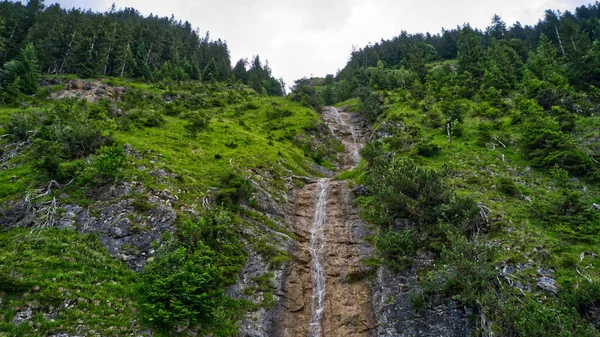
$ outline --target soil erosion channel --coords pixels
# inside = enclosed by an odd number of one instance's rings
[[[360,260],[369,254],[370,248],[364,239],[368,230],[352,205],[353,198],[351,190],[346,181],[337,181],[330,178],[324,178],[306,185],[297,193],[292,211],[287,214],[299,241],[294,253],[294,258],[285,281],[285,300],[278,335],[287,336],[329,337],[336,336],[370,336],[374,334],[374,322],[371,303],[371,291],[368,285],[359,278],[366,271]],[[323,112],[323,119],[328,125],[332,133],[343,143],[345,150],[341,159],[341,170],[353,169],[359,163],[359,152],[364,136],[354,118],[348,113],[328,106]]]

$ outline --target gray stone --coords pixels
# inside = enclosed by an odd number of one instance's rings
[[[553,279],[548,277],[542,277],[538,279],[537,285],[538,287],[544,290],[554,292],[552,293],[557,293],[558,289],[556,285],[556,280]]]
[[[377,336],[395,336],[410,337],[414,336],[431,337],[449,337],[470,336],[471,330],[465,310],[457,305],[453,300],[437,298],[430,306],[417,310],[413,308],[411,298],[420,291],[417,284],[417,273],[420,262],[415,260],[416,266],[411,266],[398,275],[394,274],[385,267],[379,268],[373,291],[373,306],[375,317],[377,321]],[[428,258],[420,257],[425,265],[429,263]],[[406,285],[403,289],[398,287],[399,282]]]
[[[33,310],[30,308],[25,309],[25,310],[17,312],[13,318],[12,323],[18,325],[28,322],[32,322],[31,321],[33,317]]]

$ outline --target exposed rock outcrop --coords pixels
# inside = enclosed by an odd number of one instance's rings
[[[377,278],[373,285],[373,309],[377,322],[377,336],[395,336],[410,337],[414,336],[425,337],[468,337],[471,333],[467,313],[452,300],[438,299],[425,308],[416,308],[414,298],[419,295],[419,289],[417,283],[417,273],[419,269],[432,263],[431,259],[426,256],[420,256],[413,262],[413,266],[406,269],[399,274],[394,274],[384,266],[380,267],[377,274]]]
[[[372,270],[364,266],[362,260],[373,255],[373,250],[365,239],[369,234],[368,228],[358,215],[356,209],[353,205],[354,196],[347,182],[327,179],[319,183],[311,182],[303,187],[293,198],[294,202],[287,214],[287,218],[299,240],[292,251],[293,259],[286,271],[283,298],[279,311],[280,319],[273,332],[272,336],[374,336],[376,327],[371,305],[371,289],[363,277]],[[323,118],[331,131],[343,144],[345,150],[339,160],[342,170],[352,169],[359,161],[358,152],[365,134],[356,130],[352,124],[360,119],[332,108],[326,108],[323,113]],[[319,293],[312,288],[320,281],[311,276],[316,272],[313,259],[322,259],[319,264],[324,276],[324,295],[319,306]],[[320,246],[315,246],[315,231],[322,231],[318,238]],[[316,221],[324,221],[322,228],[315,228]],[[315,318],[315,312],[319,309],[323,311]]]
[[[50,96],[54,99],[72,98],[83,99],[89,102],[97,102],[101,99],[105,99],[115,101],[121,100],[126,90],[126,88],[122,86],[113,86],[97,81],[90,81],[79,79],[75,80],[71,80],[65,84],[65,89],[54,93]]]

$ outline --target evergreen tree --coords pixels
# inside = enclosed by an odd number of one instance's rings
[[[496,14],[495,13],[491,20],[491,24],[488,28],[487,26],[486,32],[490,37],[495,39],[498,40],[504,39],[507,31],[505,22],[503,21],[501,17]]]
[[[475,82],[476,87],[483,76],[484,70],[482,64],[484,60],[484,51],[481,36],[476,33],[469,25],[465,25],[462,29],[460,33],[457,45],[457,57],[459,69],[460,72],[468,72]]]
[[[216,80],[217,78],[217,72],[216,65],[214,59],[211,59],[207,65],[204,69],[202,73],[202,80],[208,82],[212,82]]]
[[[246,69],[247,61],[247,59],[240,59],[236,64],[232,71],[235,78],[245,84],[248,84],[248,73]]]

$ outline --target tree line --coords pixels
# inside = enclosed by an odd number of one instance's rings
[[[117,76],[133,78],[154,82],[191,80],[226,81],[234,78],[250,85],[257,91],[272,94],[283,94],[279,81],[272,78],[268,64],[262,66],[259,56],[255,57],[249,70],[238,67],[232,71],[229,49],[226,40],[212,40],[208,31],[203,35],[188,22],[155,15],[144,16],[134,8],[117,9],[114,5],[106,12],[96,12],[76,8],[64,9],[57,3],[46,7],[41,0],[31,0],[26,3],[4,1],[0,3],[0,64],[6,70],[6,64],[22,57],[27,46],[31,44],[36,57],[36,62],[41,74],[75,74],[80,77]],[[241,60],[242,64],[246,67],[247,61]]]
[[[387,67],[398,69],[402,68],[412,70],[422,82],[427,73],[426,64],[435,61],[458,59],[461,71],[468,71],[475,80],[481,82],[490,62],[490,58],[502,58],[503,66],[512,65],[509,76],[523,74],[519,65],[526,63],[531,53],[535,52],[541,43],[548,41],[558,50],[558,61],[565,70],[564,72],[570,82],[580,88],[587,88],[598,85],[599,80],[600,52],[598,39],[600,35],[600,3],[596,3],[577,7],[575,12],[546,10],[543,19],[533,26],[516,23],[509,28],[499,15],[494,15],[489,26],[484,30],[473,28],[469,24],[449,30],[443,29],[439,34],[409,34],[405,31],[390,40],[384,40],[352,51],[349,62],[336,76],[337,80],[350,79],[362,70],[377,66],[380,61]]]

